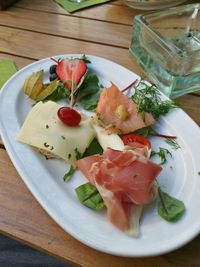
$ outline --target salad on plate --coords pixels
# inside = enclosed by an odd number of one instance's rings
[[[33,73],[25,79],[23,88],[25,94],[33,100],[33,105],[24,122],[17,137],[17,141],[30,145],[48,159],[58,158],[67,162],[70,166],[68,172],[62,176],[65,182],[69,181],[77,170],[81,172],[87,180],[75,189],[77,196],[77,201],[96,212],[106,211],[108,219],[115,227],[128,234],[135,237],[139,237],[139,228],[141,215],[151,203],[155,203],[159,216],[168,221],[173,222],[181,218],[185,210],[185,206],[182,201],[169,195],[159,184],[157,178],[162,171],[169,157],[172,157],[172,152],[164,146],[167,142],[175,150],[180,148],[176,136],[166,135],[157,131],[156,126],[159,117],[164,115],[172,109],[177,108],[176,104],[170,100],[163,99],[156,87],[140,79],[135,80],[124,88],[118,88],[118,85],[110,81],[110,86],[106,87],[100,83],[96,74],[91,71],[88,57],[84,56],[77,58],[62,58],[57,60],[52,57],[52,64],[49,70],[49,82],[44,84],[44,69]],[[163,140],[163,147],[159,147],[159,150],[155,150],[150,139],[158,138]]]

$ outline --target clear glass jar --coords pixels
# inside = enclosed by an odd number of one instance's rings
[[[187,93],[196,91],[200,89],[200,4],[192,4],[177,7],[155,12],[145,15],[140,15],[135,17],[130,51],[137,62],[144,70],[149,79],[162,91],[168,96],[173,98],[183,95]]]

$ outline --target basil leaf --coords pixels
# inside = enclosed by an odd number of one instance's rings
[[[94,186],[88,182],[88,183],[80,185],[80,186],[75,189],[77,196],[80,202],[84,205],[91,209],[98,211],[104,208],[105,206],[102,198],[95,186]]]
[[[97,92],[94,94],[92,94],[86,97],[81,99],[79,102],[84,109],[90,111],[94,111],[96,109],[99,99],[100,95],[100,91],[98,92]]]
[[[165,192],[160,190],[159,191],[160,200],[158,203],[157,210],[160,216],[164,219],[170,222],[172,222],[176,221],[184,214],[185,210],[185,206],[183,202],[171,196]]]
[[[101,88],[99,85],[99,80],[96,74],[91,74],[89,70],[88,73],[83,83],[79,89],[79,91],[77,95],[77,101],[81,104],[83,108],[90,111],[95,109],[99,100]]]
[[[99,80],[96,74],[91,74],[91,73],[88,69],[87,77],[86,75],[85,79],[80,88],[80,90],[78,94],[77,99],[79,101],[84,98],[95,93],[100,90],[99,84]]]

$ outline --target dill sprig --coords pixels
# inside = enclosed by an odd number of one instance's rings
[[[137,104],[137,108],[138,112],[142,114],[142,116],[144,116],[144,112],[148,112],[152,114],[155,119],[157,119],[160,115],[164,115],[170,111],[168,110],[179,107],[172,101],[170,100],[163,101],[161,98],[161,95],[159,91],[156,87],[155,85],[147,85],[145,81],[141,80],[137,86],[136,85],[135,91],[131,98]]]
[[[167,162],[167,158],[169,155],[172,159],[172,155],[171,153],[168,149],[160,147],[159,146],[159,151],[156,152],[154,151],[151,152],[151,157],[157,155],[161,160],[160,165],[162,165],[166,163]]]
[[[180,146],[176,140],[171,138],[167,138],[166,137],[165,142],[171,146],[172,148],[172,149],[176,150],[182,147],[180,147]]]

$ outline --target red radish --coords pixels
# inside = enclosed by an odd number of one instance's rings
[[[65,124],[69,126],[78,126],[81,120],[81,115],[75,110],[69,107],[62,107],[58,110],[57,114],[60,120]]]
[[[59,79],[65,83],[65,87],[71,91],[72,87],[72,83],[77,86],[79,83],[84,74],[86,73],[87,67],[86,63],[83,60],[79,59],[62,59],[62,60],[57,62],[56,74],[58,75]]]

